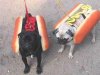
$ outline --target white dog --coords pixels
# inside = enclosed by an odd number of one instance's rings
[[[58,52],[63,52],[63,51],[65,47],[65,45],[69,45],[70,47],[69,53],[68,57],[71,58],[73,58],[73,52],[75,45],[73,39],[73,37],[78,27],[79,22],[80,22],[84,19],[86,18],[85,15],[82,14],[81,16],[82,16],[79,21],[77,19],[77,23],[74,23],[77,25],[70,25],[72,26],[68,25],[66,24],[68,23],[64,23],[59,26],[59,28],[58,28],[54,31],[54,35],[55,33],[57,40],[58,38],[58,43],[61,44],[61,47]],[[92,31],[92,36],[93,34],[92,41],[94,44],[95,40],[95,27]]]

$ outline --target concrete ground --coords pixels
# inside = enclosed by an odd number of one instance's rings
[[[43,58],[42,62],[43,68],[43,73],[40,75],[100,75],[100,23],[97,24],[96,29],[96,43],[92,44],[91,41],[91,33],[84,41],[84,42],[79,45],[76,46],[73,59],[69,59],[68,57],[68,53],[69,47],[66,47],[66,50],[61,54],[57,53],[58,49],[60,48],[52,34],[52,30],[54,25],[64,14],[64,12],[68,12],[75,4],[80,3],[90,4],[94,9],[100,9],[100,1],[98,0],[61,0],[62,2],[62,9],[59,8],[59,6],[57,6],[56,0],[26,0],[28,8],[29,8],[29,12],[33,14],[31,15],[42,15],[45,19],[48,31],[50,43],[50,49],[46,52],[43,53]],[[0,75],[23,75],[24,64],[22,63],[21,56],[17,56],[19,55],[13,53],[11,47],[11,41],[12,39],[14,26],[15,20],[18,16],[24,16],[25,12],[24,4],[23,0],[0,0],[0,39]],[[29,62],[32,66],[29,74],[26,75],[36,75],[36,58],[35,58],[31,60],[29,59],[27,59],[31,62]],[[64,9],[64,11],[61,10]]]

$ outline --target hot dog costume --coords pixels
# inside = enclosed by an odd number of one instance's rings
[[[20,52],[19,51],[19,40],[18,35],[23,29],[23,28],[27,31],[34,31],[35,29],[35,21],[37,24],[39,34],[41,37],[41,43],[43,51],[44,51],[48,50],[49,46],[49,41],[46,27],[45,21],[43,17],[38,15],[34,17],[32,16],[27,15],[29,14],[27,10],[26,4],[25,2],[26,12],[26,19],[27,17],[26,22],[23,26],[24,17],[21,16],[16,19],[15,24],[14,32],[12,40],[12,50],[16,53]]]
[[[67,26],[68,24],[67,28],[69,26],[74,26],[75,27],[73,39],[75,44],[80,44],[84,39],[87,35],[93,28],[99,20],[100,18],[100,12],[97,10],[93,10],[91,6],[89,5],[81,4],[77,4],[74,8],[70,10],[67,14],[54,25],[54,30],[60,29],[62,25],[63,29],[66,28],[66,24]]]

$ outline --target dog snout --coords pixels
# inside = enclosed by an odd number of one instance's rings
[[[68,41],[64,38],[57,38],[57,42],[60,44],[66,44],[67,42]]]

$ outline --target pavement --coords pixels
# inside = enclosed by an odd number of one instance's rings
[[[64,16],[65,12],[68,12],[72,7],[78,3],[82,3],[89,4],[95,9],[99,9],[100,11],[100,1],[98,0],[61,0],[62,9],[57,5],[56,0],[26,0],[29,12],[33,14],[31,15],[42,15],[44,18],[46,22],[48,32],[50,43],[50,47],[48,51],[47,52],[43,52],[42,57],[43,55],[42,63],[43,69],[43,73],[40,75],[100,75],[100,21],[96,26],[96,41],[93,45],[91,42],[91,34],[89,34],[83,42],[75,47],[74,57],[73,59],[69,59],[68,57],[69,47],[66,47],[66,48],[63,53],[60,54],[57,52],[60,47],[56,42],[55,38],[52,34],[53,27],[56,22],[63,16]],[[22,0],[0,0],[0,10],[1,8],[0,15],[0,75],[24,75],[23,71],[24,67],[24,65],[21,59],[21,56],[13,53],[11,47],[11,42],[13,34],[14,27],[15,21],[18,16],[23,16],[24,18],[25,12],[24,1]],[[29,61],[27,62],[31,64],[31,68],[30,73],[26,74],[29,75],[37,75],[36,72],[36,58],[30,59],[29,57],[28,59]],[[61,10],[64,9],[64,11]]]

